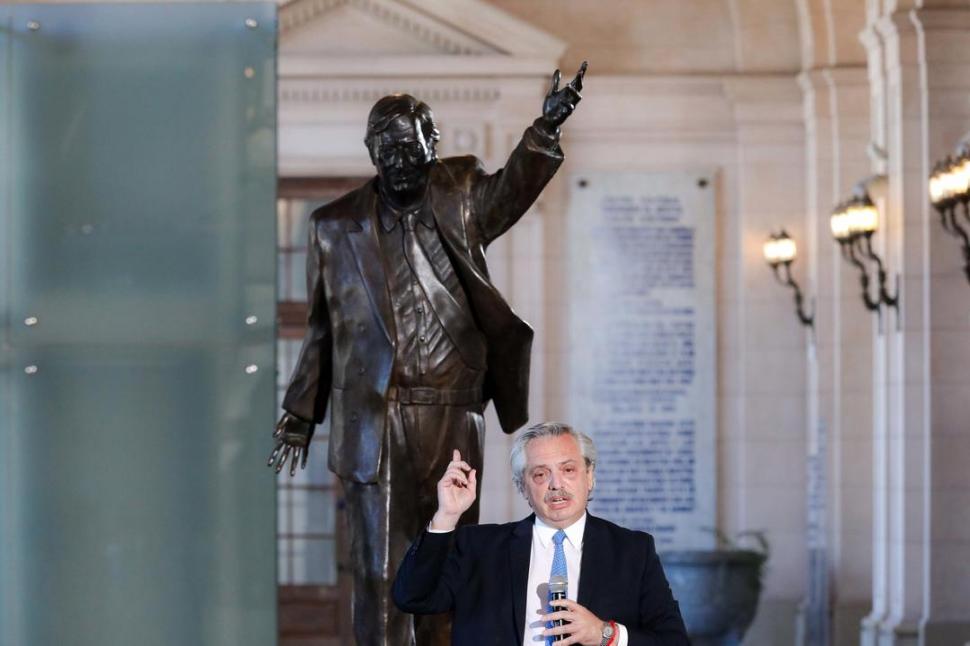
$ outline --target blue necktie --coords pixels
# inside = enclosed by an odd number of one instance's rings
[[[552,540],[554,544],[554,554],[550,576],[550,580],[554,577],[558,576],[564,579],[568,579],[567,567],[563,545],[566,535],[564,531],[560,529],[553,535]],[[552,612],[556,610],[562,610],[561,606],[554,608],[547,603],[547,612]],[[547,644],[553,644],[554,637],[550,636],[545,639]],[[553,624],[550,620],[547,624],[547,628],[552,628]]]

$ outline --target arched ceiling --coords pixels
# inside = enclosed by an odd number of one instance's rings
[[[614,0],[594,2],[587,0],[486,0],[491,4],[544,30],[568,43],[562,66],[571,69],[586,57],[599,74],[796,73],[801,69],[801,53],[796,0]]]
[[[802,46],[802,62],[804,70],[816,67],[838,67],[861,66],[866,65],[866,52],[859,38],[860,33],[866,25],[866,0],[794,0],[798,12]]]

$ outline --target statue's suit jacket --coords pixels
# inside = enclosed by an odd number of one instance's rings
[[[307,272],[309,309],[307,333],[282,408],[305,420],[321,423],[330,409],[329,467],[338,477],[362,483],[375,482],[378,472],[394,353],[394,320],[378,236],[377,179],[316,210],[310,218]],[[532,328],[515,314],[490,281],[485,259],[486,246],[515,223],[526,212],[564,159],[556,140],[534,126],[528,128],[503,169],[489,176],[475,157],[467,156],[438,160],[431,170],[428,195],[439,235],[469,300],[473,316],[487,341],[487,366],[483,402],[493,400],[503,430],[510,434],[526,422]]]
[[[423,532],[411,546],[397,573],[393,588],[393,599],[401,610],[416,614],[453,613],[452,644],[463,646],[522,644],[534,521],[533,515],[516,523],[465,526],[446,534]],[[588,514],[583,541],[577,602],[602,619],[617,621],[627,628],[629,646],[690,646],[677,602],[672,595],[650,535],[622,527]]]

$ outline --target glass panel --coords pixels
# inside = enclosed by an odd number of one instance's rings
[[[9,298],[8,294],[10,281],[9,250],[11,196],[10,187],[12,167],[9,152],[9,109],[10,93],[9,66],[12,43],[10,36],[11,13],[9,7],[0,6],[0,370],[5,370],[8,356],[4,353],[10,342],[9,335],[10,321],[8,304]],[[4,398],[4,392],[0,389],[0,418],[3,411],[8,410],[8,401]],[[9,455],[4,449],[0,444],[0,455]],[[0,512],[3,511],[3,500],[0,496]],[[5,515],[0,513],[0,524]],[[2,486],[2,474],[0,474],[0,486]],[[5,466],[5,462],[0,461],[0,466]],[[0,622],[4,618],[0,613]],[[0,388],[4,384],[0,381]]]
[[[4,566],[0,571],[0,646],[31,644],[260,645],[275,643],[275,479],[264,465],[275,413],[275,3],[18,5],[1,8],[0,160],[3,192],[0,205],[3,333],[0,432],[0,541]]]
[[[17,583],[22,575],[22,565],[10,557],[16,510],[10,502],[24,495],[17,486],[17,446],[10,425],[13,413],[12,396],[10,389],[12,377],[12,355],[10,341],[11,318],[9,309],[10,259],[10,179],[11,170],[9,150],[9,104],[10,96],[9,65],[12,46],[10,35],[11,15],[10,8],[0,5],[0,564],[0,645],[7,646],[12,637],[22,635]]]

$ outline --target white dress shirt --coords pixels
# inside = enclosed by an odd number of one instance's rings
[[[552,537],[559,529],[548,525],[537,516],[534,523],[526,602],[526,614],[523,643],[526,646],[534,646],[546,643],[542,633],[546,627],[540,617],[546,613],[548,585],[555,549]],[[585,513],[575,523],[565,528],[566,538],[562,543],[566,560],[568,585],[567,598],[573,600],[577,599],[581,562],[583,539],[587,517]],[[612,646],[627,646],[628,638],[626,627],[617,623],[618,634]],[[609,621],[610,617],[601,617],[605,621]]]

